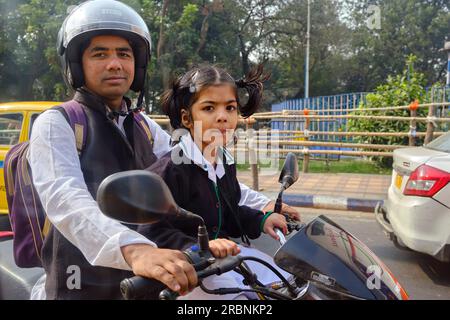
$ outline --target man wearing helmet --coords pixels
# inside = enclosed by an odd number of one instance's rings
[[[51,109],[44,113],[36,120],[30,141],[30,151],[28,159],[33,175],[33,182],[52,226],[45,240],[42,250],[42,263],[46,273],[45,284],[34,288],[32,294],[35,298],[62,299],[121,299],[119,285],[120,281],[135,274],[159,280],[172,289],[183,294],[187,293],[196,285],[197,279],[195,271],[180,251],[157,249],[153,242],[127,227],[104,216],[101,212],[95,200],[97,189],[102,180],[110,174],[127,170],[144,169],[169,150],[169,136],[153,121],[144,116],[153,137],[153,144],[142,131],[137,129],[134,121],[137,111],[132,110],[130,100],[124,97],[129,88],[140,93],[139,104],[142,100],[145,74],[150,54],[150,37],[147,27],[142,19],[134,10],[118,1],[108,0],[86,1],[75,8],[65,20],[58,35],[58,52],[61,57],[66,82],[76,91],[74,99],[86,116],[87,127],[86,142],[80,156],[78,156],[74,133],[61,109]]]
[[[124,96],[129,89],[140,93],[137,106],[142,104],[145,74],[150,56],[150,34],[144,21],[134,10],[119,1],[109,0],[91,0],[83,3],[74,9],[65,20],[59,32],[57,49],[60,56],[66,82],[76,91],[73,99],[86,115],[87,123],[87,134],[86,143],[79,156],[73,130],[68,123],[64,110],[52,109],[42,113],[35,122],[30,140],[28,159],[33,175],[33,182],[52,226],[42,248],[42,261],[46,274],[32,291],[32,298],[65,299],[120,299],[119,281],[135,274],[159,280],[173,290],[185,294],[194,288],[197,282],[196,272],[180,251],[155,248],[155,244],[138,233],[102,214],[95,199],[99,184],[109,175],[117,172],[145,168],[170,150],[170,136],[153,121],[142,114],[152,135],[152,144],[144,133],[136,128],[134,119],[138,108],[132,109],[130,100]],[[268,204],[268,199],[242,185],[242,197],[246,205],[260,209]]]

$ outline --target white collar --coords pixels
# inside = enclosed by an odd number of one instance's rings
[[[123,124],[126,117],[126,116],[119,115],[119,116],[116,123],[116,121],[113,121],[119,128],[120,129],[124,132],[123,128]],[[121,103],[121,106],[120,111],[122,112],[126,112],[128,111],[128,107],[126,102],[124,98]],[[107,111],[110,112],[113,110],[107,105],[106,104]]]
[[[128,107],[126,102],[125,99],[123,99],[120,106],[120,112],[126,112],[128,111]],[[105,104],[108,112],[112,112],[112,110],[109,106]]]
[[[218,157],[217,161],[216,168],[205,158],[200,150],[193,140],[189,133],[182,136],[180,140],[179,144],[185,156],[195,164],[202,168],[203,170],[208,172],[208,178],[215,183],[217,183],[216,176],[220,179],[225,175],[225,171],[224,166],[222,161],[222,157]],[[234,164],[234,160],[232,156],[229,151],[224,148],[219,148],[218,155],[220,155],[222,151],[225,155],[226,163],[230,165]]]

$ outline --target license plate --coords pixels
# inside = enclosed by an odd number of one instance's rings
[[[395,186],[400,190],[402,185],[403,177],[402,175],[397,174],[395,180]]]

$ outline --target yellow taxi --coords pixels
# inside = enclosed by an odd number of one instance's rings
[[[6,198],[6,191],[4,179],[4,164],[5,156],[9,149],[14,145],[28,140],[31,134],[31,131],[34,121],[40,113],[52,107],[61,104],[58,102],[43,101],[41,102],[20,102],[0,103],[0,224],[6,220],[7,221],[8,208]]]

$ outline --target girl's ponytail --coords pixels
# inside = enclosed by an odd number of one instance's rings
[[[174,128],[179,128],[181,125],[181,119],[179,115],[179,109],[177,105],[177,98],[176,96],[179,89],[179,79],[175,79],[172,84],[172,87],[164,92],[161,97],[161,104],[163,112],[169,117],[171,126]]]
[[[248,99],[247,103],[243,106],[240,105],[240,112],[242,116],[246,118],[252,115],[257,110],[261,103],[263,95],[263,82],[267,81],[270,77],[270,74],[263,75],[263,67],[260,63],[257,67],[252,69],[244,78],[240,79],[235,82],[237,87],[245,89],[248,93]]]

